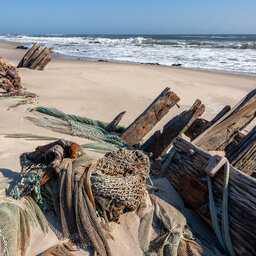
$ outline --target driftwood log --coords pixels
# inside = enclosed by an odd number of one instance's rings
[[[127,111],[124,111],[122,112],[115,117],[112,122],[111,121],[105,129],[106,131],[111,132],[114,130],[114,129],[119,123],[126,112]]]
[[[249,175],[251,175],[256,172],[256,125],[242,140],[233,147],[231,149],[227,154],[226,156],[229,160],[232,165],[241,171]]]
[[[174,147],[176,151],[171,162],[168,166],[166,172],[166,176],[170,182],[184,199],[185,204],[195,210],[210,226],[212,226],[209,208],[208,189],[206,175],[204,172],[204,168],[213,155],[178,137],[173,143]],[[247,255],[249,256],[256,255],[256,197],[256,179],[253,178],[239,171],[231,165],[230,172],[228,201],[229,225],[230,235],[235,251],[237,255]],[[220,170],[214,178],[213,185],[213,192],[218,215],[219,224],[221,223],[222,209],[221,211],[223,184],[223,170]]]
[[[121,138],[130,146],[135,145],[140,142],[143,137],[166,115],[168,113],[169,109],[173,107],[180,99],[174,92],[170,91],[170,88],[165,88],[162,92],[146,110],[122,133]]]
[[[221,150],[225,151],[232,142],[239,132],[244,128],[255,118],[256,114],[256,89],[251,92],[241,101],[214,124],[202,133],[195,139],[193,141],[194,144],[208,151],[212,151]]]
[[[170,147],[173,140],[174,139],[186,131],[188,128],[194,121],[196,119],[205,111],[205,107],[201,102],[201,101],[197,99],[194,104],[193,104],[189,110],[183,112],[179,115],[170,120],[165,126],[164,126],[162,134],[159,130],[145,142],[141,147],[141,149],[147,152],[152,152],[154,157],[155,158],[156,158],[164,154],[169,148]]]
[[[33,69],[39,70],[43,70],[45,66],[49,63],[51,59],[50,54],[53,49],[54,48],[50,48],[44,47],[46,48],[41,47],[38,43],[35,43],[32,47],[32,48],[28,50],[26,54],[24,56],[19,63],[17,67],[27,67]]]

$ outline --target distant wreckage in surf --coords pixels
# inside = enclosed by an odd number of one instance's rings
[[[47,64],[51,61],[50,53],[52,52],[53,48],[44,47],[46,48],[44,48],[39,45],[39,43],[35,43],[27,52],[23,57],[19,63],[17,67],[18,68],[22,67],[26,67],[32,69],[39,70],[43,70]]]

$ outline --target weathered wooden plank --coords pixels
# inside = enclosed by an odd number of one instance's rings
[[[229,160],[232,165],[241,171],[249,175],[252,175],[254,171],[255,173],[256,171],[256,125],[247,135],[228,152],[226,156]]]
[[[36,43],[30,48],[32,49],[29,49],[19,63],[17,67],[17,68],[22,67],[23,67],[25,62],[29,59],[36,49],[39,48],[39,44],[37,43]]]
[[[170,120],[165,126],[164,126],[162,134],[159,130],[147,141],[141,146],[141,149],[147,152],[152,152],[154,157],[156,158],[164,154],[169,148],[170,147],[173,140],[174,139],[186,131],[191,124],[192,124],[194,120],[200,116],[201,116],[205,109],[205,106],[202,104],[201,106],[201,101],[197,99],[194,104],[193,104],[189,110],[183,112],[179,115]]]
[[[172,108],[180,99],[174,92],[170,91],[170,88],[166,88],[140,116],[122,133],[121,138],[126,141],[126,142],[130,147],[136,144],[141,141],[141,140],[168,112],[170,108]]]
[[[114,129],[119,123],[126,112],[127,111],[124,111],[120,113],[113,119],[113,121],[109,123],[107,127],[104,129],[109,132],[110,132],[114,130]]]
[[[43,70],[46,65],[51,61],[51,57],[49,56],[46,57],[36,66],[35,70]]]
[[[35,69],[45,57],[49,55],[53,49],[54,48],[48,48],[46,46],[34,60],[31,64],[30,67],[31,69]]]
[[[226,113],[230,111],[231,107],[228,105],[226,105],[208,124],[207,122],[206,126],[197,134],[196,135],[192,140],[192,141],[204,132],[209,128],[218,122]]]
[[[27,60],[27,61],[24,62],[23,67],[30,67],[30,66],[34,61],[40,54],[43,50],[43,49],[40,45],[32,54]]]
[[[211,159],[212,155],[198,147],[180,138],[176,138],[173,142],[175,153],[166,171],[167,178],[184,199],[185,204],[193,209],[211,226],[211,221],[209,208],[208,189],[207,181],[205,172],[203,171],[209,160]],[[231,238],[235,251],[237,255],[256,255],[256,221],[256,179],[253,178],[239,171],[231,165],[230,167],[229,188],[228,201],[229,227]],[[224,176],[223,168],[216,175],[213,180],[213,193],[218,214],[219,223],[221,223],[222,211],[221,207],[222,203],[223,180]]]
[[[238,133],[240,131],[245,127],[255,118],[256,114],[256,89],[251,92],[241,101],[225,115],[218,121],[204,132],[195,139],[193,141],[194,144],[206,150],[210,151],[221,150],[225,150],[226,148],[232,141]]]

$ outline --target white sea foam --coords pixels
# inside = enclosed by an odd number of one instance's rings
[[[171,65],[177,63],[181,63],[185,67],[239,73],[244,73],[256,75],[256,36],[216,35],[189,35],[167,36],[109,36],[76,36],[54,35],[31,36],[25,35],[0,35],[0,40],[19,42],[25,45],[30,46],[36,42],[46,46],[53,46],[55,53],[60,54],[65,57],[80,58],[95,60],[102,59],[112,61],[144,63],[157,63],[165,65]]]

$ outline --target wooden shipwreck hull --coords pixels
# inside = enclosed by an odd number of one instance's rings
[[[176,138],[173,142],[175,153],[169,165],[167,166],[166,173],[167,178],[184,199],[185,204],[193,209],[211,226],[212,225],[209,207],[209,195],[207,180],[207,175],[205,172],[205,168],[212,155],[182,138]],[[229,230],[234,249],[237,255],[256,255],[256,180],[235,168],[231,164],[230,168],[229,187],[228,202]],[[213,179],[213,191],[219,224],[221,223],[222,211],[222,201],[223,187],[224,171],[222,167]]]

